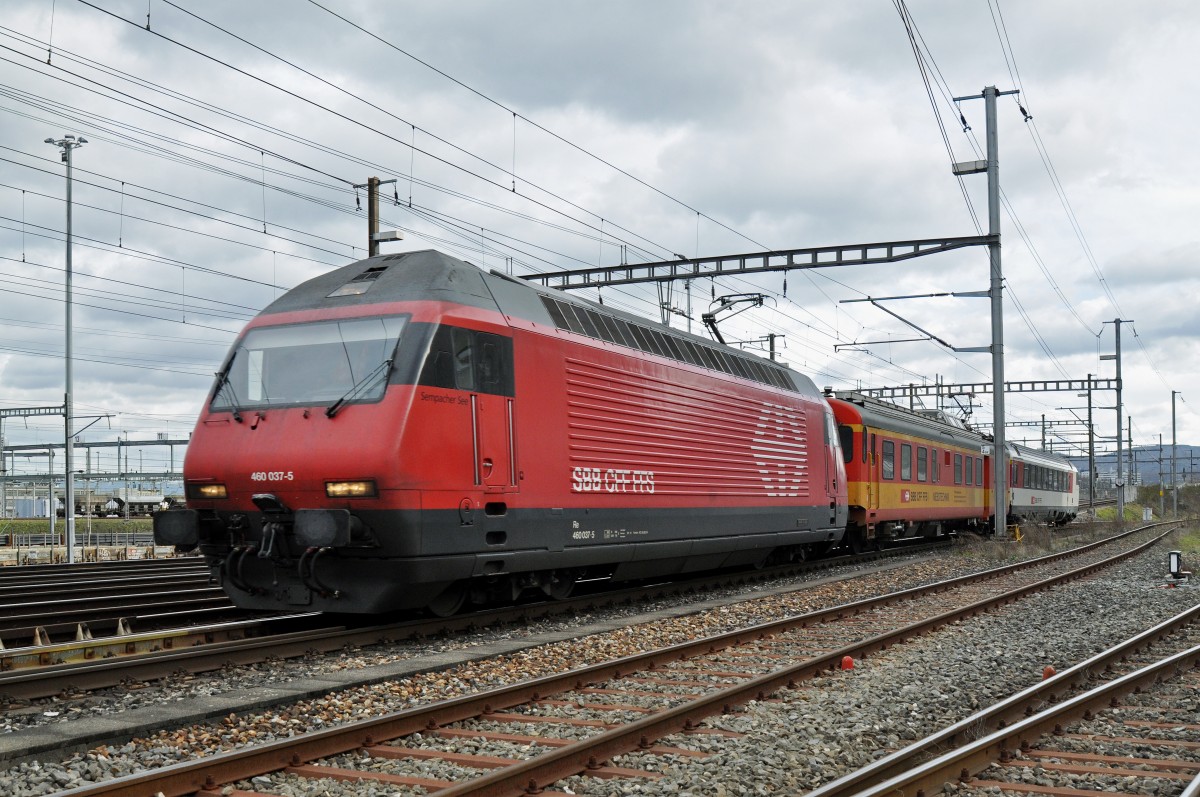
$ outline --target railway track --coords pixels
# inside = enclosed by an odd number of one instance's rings
[[[1196,689],[1200,684],[1200,608],[1199,604],[1169,620],[947,728],[810,793],[807,797],[875,797],[947,793],[973,797],[987,793],[1044,794],[1068,797],[1112,791],[1134,794],[1200,794],[1200,725],[1197,721]]]
[[[68,795],[133,794],[243,794],[248,787],[272,791],[283,782],[316,778],[368,781],[378,786],[419,786],[445,794],[521,794],[538,791],[581,776],[653,778],[663,756],[704,756],[704,736],[728,733],[707,725],[705,720],[751,700],[772,700],[772,694],[947,624],[1020,599],[1032,593],[1089,574],[1137,553],[1151,543],[1069,570],[1057,555],[778,621],[372,719],[71,790]],[[629,755],[638,766],[611,766],[613,756]],[[438,762],[440,778],[427,775],[430,761]],[[472,740],[470,754],[460,750],[463,738]]]
[[[199,620],[247,614],[234,608],[219,588],[210,583],[208,568],[198,559],[167,559],[73,565],[35,565],[0,569],[0,604],[6,609],[0,619],[0,650],[16,647],[49,645],[70,640],[85,640],[101,635],[129,634],[137,628],[160,628],[164,625],[194,623]]]
[[[571,598],[479,611],[448,618],[406,618],[380,623],[369,617],[332,617],[315,613],[269,615],[244,620],[170,627],[143,633],[131,633],[98,639],[86,639],[0,650],[0,695],[25,700],[97,690],[132,681],[153,680],[178,671],[198,673],[216,670],[231,664],[246,665],[274,659],[296,658],[314,653],[453,633],[478,627],[518,624],[541,618],[594,610],[599,607],[657,599],[667,594],[697,594],[720,587],[751,584],[852,563],[867,563],[895,555],[941,549],[945,543],[920,546],[908,546],[857,556],[840,556],[777,568],[710,575],[693,579],[614,590]]]

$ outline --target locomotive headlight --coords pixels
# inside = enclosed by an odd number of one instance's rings
[[[185,487],[185,493],[188,498],[201,499],[224,499],[228,497],[226,486],[218,483],[210,483],[202,484],[188,483]]]
[[[325,482],[325,489],[327,496],[331,498],[352,498],[377,497],[376,483],[372,480]]]

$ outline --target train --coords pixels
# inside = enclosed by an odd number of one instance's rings
[[[836,418],[849,482],[849,517],[845,540],[847,547],[856,551],[885,540],[918,536],[933,537],[952,532],[990,530],[994,524],[994,440],[943,411],[934,409],[909,409],[858,393],[827,391]],[[1078,470],[1065,456],[1006,442],[1006,457],[1009,467],[1006,524],[1035,523],[1067,524],[1077,516],[1079,502]]]
[[[851,541],[858,548],[908,528],[924,533],[986,522],[987,490],[976,477],[968,483],[971,516],[896,518],[886,506],[855,503],[872,471],[862,469],[854,435],[871,435],[883,468],[885,424],[837,414],[851,405],[789,367],[605,306],[473,265],[433,249],[372,257],[315,277],[281,295],[245,326],[221,366],[194,429],[184,462],[185,506],[154,515],[155,541],[185,551],[199,549],[235,605],[250,609],[372,613],[417,609],[448,616],[468,604],[516,601],[531,596],[564,599],[583,585],[669,577],[704,571],[798,561]],[[986,468],[981,443],[972,454]],[[970,450],[965,435],[955,457]]]

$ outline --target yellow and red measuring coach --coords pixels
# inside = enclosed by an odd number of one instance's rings
[[[849,514],[846,541],[854,549],[876,540],[913,536],[934,536],[954,530],[983,530],[991,516],[991,441],[941,410],[911,410],[854,392],[838,392],[828,396],[838,427],[847,476]]]

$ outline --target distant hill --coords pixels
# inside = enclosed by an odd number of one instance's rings
[[[1160,450],[1156,445],[1152,447],[1142,446],[1135,446],[1133,450],[1134,469],[1140,484],[1160,484]],[[1200,465],[1200,447],[1181,443],[1176,445],[1176,468],[1180,485],[1200,482],[1200,474],[1196,470]],[[1116,471],[1116,459],[1115,454],[1096,455],[1096,470],[1100,479],[1112,479]],[[1162,482],[1170,485],[1171,448],[1169,443],[1164,443],[1162,450]],[[1088,457],[1070,456],[1070,460],[1084,474],[1088,469]],[[1129,463],[1130,453],[1126,450],[1123,454],[1127,468]]]

